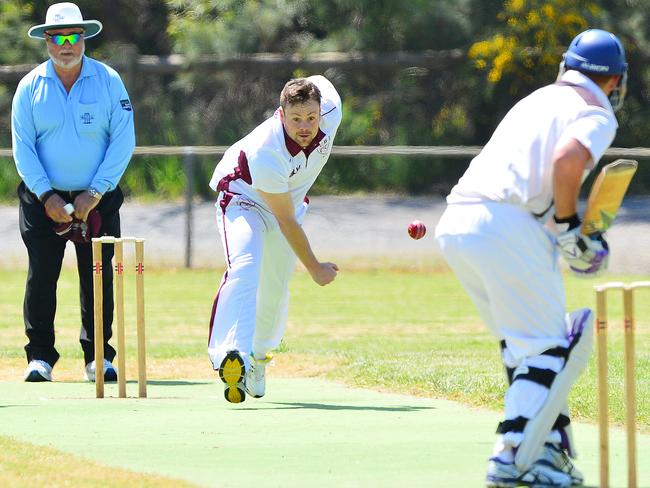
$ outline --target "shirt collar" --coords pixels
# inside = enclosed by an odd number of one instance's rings
[[[609,99],[601,88],[592,80],[582,73],[575,70],[568,70],[562,76],[560,80],[586,88],[595,95],[597,99],[602,103],[603,107],[607,107],[613,111]]]
[[[51,60],[42,63],[35,68],[35,73],[37,76],[44,77],[51,77],[50,73],[50,69],[52,69],[52,74],[54,69],[49,66],[51,62]]]
[[[292,157],[295,157],[301,150],[302,152],[302,147],[292,139],[291,139],[283,125],[282,126],[283,134],[286,147]]]
[[[97,75],[97,72],[95,64],[91,63],[89,59],[84,54],[82,61],[82,69],[80,74],[80,78],[90,77]]]
[[[282,128],[286,147],[291,156],[294,157],[304,149],[301,146],[292,139],[290,137],[286,131],[282,123]],[[325,137],[325,133],[319,128],[318,132],[316,136],[310,144],[304,150],[305,156],[308,157],[311,153],[319,144],[321,140]]]

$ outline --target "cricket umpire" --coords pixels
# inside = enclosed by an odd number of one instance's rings
[[[56,291],[66,244],[70,239],[74,242],[80,286],[81,324],[80,341],[84,358],[86,379],[94,381],[94,353],[92,263],[90,239],[96,235],[120,235],[119,210],[124,198],[118,183],[130,160],[135,146],[133,115],[130,99],[118,74],[108,66],[85,56],[85,40],[96,36],[103,28],[98,20],[84,20],[78,6],[72,3],[58,3],[48,7],[45,23],[30,28],[28,37],[44,40],[50,59],[35,68],[19,82],[12,104],[12,141],[15,164],[22,181],[18,187],[20,232],[28,253],[29,266],[24,301],[24,322],[28,342],[25,348],[28,365],[23,378],[28,382],[51,381],[53,368],[59,358],[55,345]],[[105,380],[114,381],[117,374],[111,363],[116,352],[109,344],[113,312],[111,249],[103,257],[104,293]]]

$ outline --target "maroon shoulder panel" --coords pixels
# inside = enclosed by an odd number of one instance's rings
[[[582,86],[571,83],[564,81],[558,81],[555,85],[562,86],[566,86],[570,87],[575,90],[578,94],[588,105],[602,107],[600,108],[605,108],[596,95],[586,88]]]
[[[241,150],[238,159],[238,164],[232,173],[222,178],[219,182],[217,187],[217,191],[228,191],[230,181],[241,179],[248,184],[252,184],[252,180],[246,154]]]

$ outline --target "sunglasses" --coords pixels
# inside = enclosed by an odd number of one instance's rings
[[[71,45],[76,45],[81,39],[84,33],[74,33],[67,35],[57,34],[51,35],[46,33],[46,38],[54,44],[58,46],[63,46],[66,41]]]

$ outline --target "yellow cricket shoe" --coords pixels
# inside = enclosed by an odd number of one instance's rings
[[[227,401],[231,403],[242,403],[245,399],[245,389],[244,385],[245,369],[244,362],[238,350],[232,350],[227,353],[218,370],[220,379],[225,383],[224,396]]]

